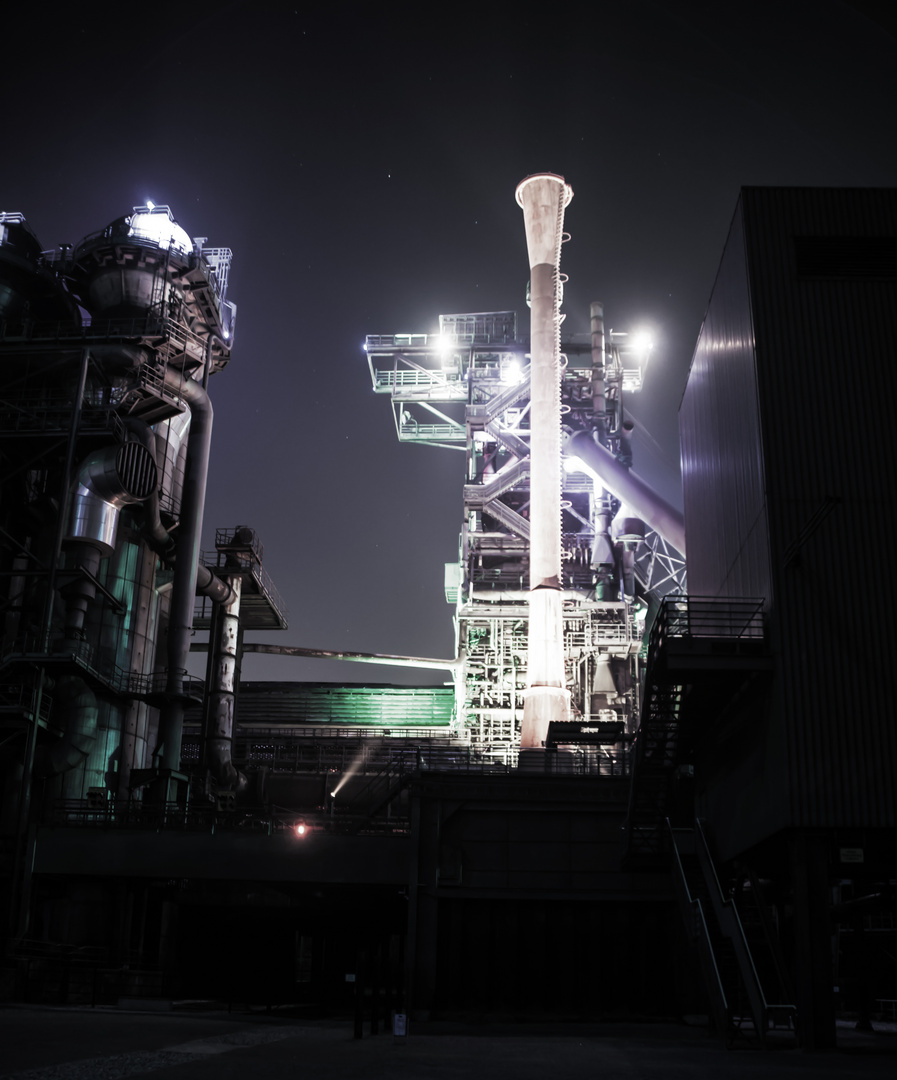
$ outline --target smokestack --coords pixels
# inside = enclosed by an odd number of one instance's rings
[[[562,478],[560,418],[560,302],[559,260],[563,233],[564,210],[574,194],[561,176],[545,173],[527,177],[517,186],[516,200],[523,209],[531,275],[530,544],[530,591],[528,684],[524,699],[521,748],[542,748],[550,721],[568,720],[570,695],[565,686],[561,560],[561,500]]]

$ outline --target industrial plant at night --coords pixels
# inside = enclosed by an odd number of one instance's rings
[[[630,403],[651,381],[652,342],[591,303],[591,340],[565,335],[563,249],[574,192],[564,178],[545,172],[516,188],[529,257],[526,310],[433,315],[431,326],[368,335],[363,346],[376,409],[404,443],[464,454],[464,488],[458,494],[458,558],[444,566],[446,611],[421,611],[421,620],[455,619],[454,656],[400,656],[278,644],[289,620],[252,522],[204,520],[216,385],[240,359],[235,304],[227,293],[231,251],[189,236],[167,206],[143,205],[75,244],[45,251],[21,212],[0,212],[0,871],[4,938],[0,1000],[90,1004],[208,1000],[390,1018],[638,1019],[702,1016],[729,1042],[833,1047],[836,1017],[893,1019],[897,1001],[897,743],[888,673],[894,652],[894,560],[880,548],[897,526],[890,490],[897,460],[890,410],[897,394],[897,190],[744,187],[737,205],[679,409],[683,512],[640,476]],[[346,659],[345,683],[243,680],[248,653]],[[443,685],[395,686],[370,676],[394,667],[442,673]]]

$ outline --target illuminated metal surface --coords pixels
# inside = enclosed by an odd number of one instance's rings
[[[445,600],[454,607],[457,649],[455,731],[472,745],[493,753],[521,745],[525,691],[532,679],[531,586],[542,582],[535,595],[552,593],[556,607],[555,656],[536,660],[536,677],[569,698],[572,719],[621,724],[630,733],[638,726],[638,683],[645,621],[651,600],[684,591],[684,542],[680,516],[630,473],[632,422],[623,405],[623,393],[640,390],[651,345],[639,335],[605,330],[601,303],[591,304],[591,346],[564,341],[559,358],[538,374],[536,349],[518,331],[517,314],[509,311],[440,315],[438,333],[368,334],[364,346],[374,392],[389,396],[398,440],[464,450],[467,460],[459,561],[445,565]],[[548,436],[551,473],[547,482],[549,546],[536,533],[532,448],[535,435]],[[589,457],[610,461],[617,485],[606,483],[564,452],[571,439],[588,440]],[[549,313],[543,332],[553,357],[557,348],[560,322],[554,278],[546,275]],[[559,201],[555,194],[546,258],[555,259],[560,240]],[[625,507],[612,491],[624,479],[640,496],[638,507]],[[544,731],[526,737],[522,745],[540,745]],[[547,187],[568,191],[559,177]],[[536,570],[531,568],[531,548],[536,548]]]
[[[565,686],[561,581],[561,372],[560,337],[562,290],[559,267],[565,208],[574,193],[560,176],[541,174],[526,178],[517,188],[516,198],[524,212],[530,271],[531,338],[530,345],[530,544],[529,657],[521,736],[522,748],[540,748],[545,741],[549,723],[568,720],[570,695]]]
[[[445,597],[454,609],[459,661],[454,728],[470,745],[494,752],[519,745],[529,660],[529,593],[531,385],[527,342],[519,337],[514,312],[440,316],[438,334],[368,335],[365,348],[374,390],[390,397],[400,441],[425,441],[466,450],[467,464],[459,561],[445,565]],[[680,591],[685,566],[681,554],[649,527],[642,541],[615,540],[609,533],[618,504],[589,474],[572,469],[562,475],[561,560],[564,680],[576,718],[623,722],[630,732],[638,725],[638,666],[649,593],[661,595]],[[624,367],[617,339],[605,341],[601,325],[597,367],[574,367],[577,356],[573,346],[559,389],[566,428],[588,432],[618,458],[622,453]],[[464,430],[464,444],[421,437],[415,422],[422,404],[436,402],[452,413],[456,433]],[[632,556],[635,592],[620,589],[624,557]],[[616,693],[601,685],[610,671]]]

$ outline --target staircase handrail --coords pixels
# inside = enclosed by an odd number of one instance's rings
[[[794,995],[789,974],[784,964],[775,929],[766,906],[763,902],[759,880],[755,871],[750,867],[744,867],[744,872],[749,882],[763,930],[764,935],[769,946],[779,985],[779,990],[784,991],[788,998],[793,1000]],[[792,1009],[796,1017],[796,1006],[788,1005],[783,1007]]]
[[[681,860],[674,830],[667,818],[666,823],[670,835],[673,858],[673,884],[682,915],[690,931],[691,939],[697,946],[711,1007],[718,1032],[723,1038],[727,1038],[730,1024],[730,1011],[700,899],[692,897]]]
[[[731,940],[741,976],[746,990],[753,1020],[760,1039],[764,1040],[769,1025],[770,1009],[761,984],[734,899],[723,892],[705,834],[700,821],[695,820],[696,852],[708,889],[721,932]],[[791,1008],[783,1003],[776,1008]]]

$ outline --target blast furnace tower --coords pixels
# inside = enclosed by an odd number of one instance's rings
[[[390,397],[399,441],[462,450],[467,461],[458,562],[445,565],[446,600],[454,605],[458,658],[455,726],[476,751],[517,761],[534,650],[531,626],[534,438],[554,422],[557,445],[544,448],[560,490],[555,492],[560,520],[560,562],[554,595],[562,628],[559,692],[570,696],[570,716],[542,726],[522,745],[575,746],[594,771],[624,768],[629,738],[638,726],[639,659],[646,615],[653,597],[680,591],[684,583],[684,533],[681,517],[631,471],[633,422],[624,408],[623,393],[639,391],[646,354],[625,334],[606,334],[601,303],[591,305],[591,342],[559,341],[564,277],[558,271],[564,199],[556,197],[548,242],[551,249],[544,287],[548,311],[540,316],[549,351],[558,350],[554,373],[543,377],[554,418],[535,418],[533,344],[519,329],[516,312],[440,315],[438,333],[368,335],[365,346],[374,391]],[[567,190],[562,178],[543,175],[521,184],[525,196],[534,179]]]

